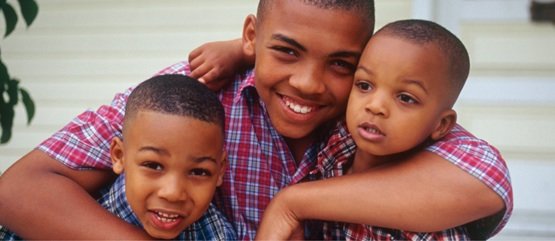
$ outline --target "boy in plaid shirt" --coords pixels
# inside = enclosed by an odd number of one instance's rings
[[[343,116],[357,63],[364,47],[373,32],[374,20],[373,1],[297,0],[280,1],[260,0],[257,16],[249,15],[245,21],[240,49],[247,55],[256,56],[254,68],[233,76],[234,80],[219,92],[226,114],[226,147],[229,163],[222,186],[215,199],[234,226],[241,240],[253,239],[265,208],[278,191],[292,184],[318,178],[314,171],[320,168],[316,162]],[[11,167],[3,176],[0,188],[0,222],[29,238],[56,239],[64,238],[117,239],[147,238],[139,230],[131,228],[104,212],[92,202],[85,191],[92,192],[107,180],[105,169],[112,167],[106,160],[110,139],[119,133],[127,94],[117,94],[111,105],[81,114],[69,124]],[[353,206],[364,206],[366,214],[356,210],[352,217],[359,213],[367,219],[347,220],[330,215],[330,219],[373,224],[411,230],[444,230],[446,225],[465,223],[506,209],[509,214],[511,205],[506,205],[497,193],[465,171],[446,161],[448,156],[453,159],[481,159],[467,152],[460,152],[458,139],[443,138],[453,149],[438,145],[436,150],[417,157],[410,164],[387,167],[388,171],[378,175],[368,172],[320,181],[303,183],[303,187],[310,186],[313,193],[314,205],[335,198],[356,201]],[[190,63],[182,62],[163,70],[162,74],[191,74],[191,66],[198,67],[195,60]],[[434,215],[440,208],[444,216],[424,219],[417,215],[402,219],[396,218],[417,208],[419,215]],[[398,199],[373,194],[385,192],[393,187],[400,189]],[[507,179],[502,173],[487,173],[499,183]],[[446,174],[439,176],[413,177],[423,171]],[[355,191],[346,192],[344,182],[347,178]],[[37,202],[50,206],[47,210],[33,208]],[[498,163],[503,160],[497,153],[487,154]],[[57,202],[58,195],[66,199],[63,206]],[[87,227],[94,227],[103,232],[88,232]]]
[[[122,138],[118,137],[113,139],[111,147],[113,171],[119,175],[111,187],[102,192],[98,202],[107,210],[129,223],[142,228],[152,237],[158,239],[189,240],[217,240],[224,241],[236,239],[233,227],[211,203],[216,187],[221,185],[226,164],[223,140],[224,130],[224,111],[216,95],[194,79],[181,75],[160,75],[145,81],[134,88],[127,102]],[[0,240],[20,240],[5,228],[0,231]]]
[[[469,56],[462,42],[448,30],[433,22],[422,20],[401,20],[389,24],[377,31],[367,45],[360,59],[346,110],[346,123],[349,133],[337,131],[330,140],[330,146],[322,151],[324,158],[319,159],[323,168],[317,172],[324,178],[328,178],[365,172],[371,170],[377,174],[385,167],[411,161],[411,157],[426,151],[434,151],[433,143],[441,143],[442,139],[468,138],[463,128],[456,124],[457,115],[453,106],[465,83],[469,72]],[[325,223],[324,239],[371,240],[484,240],[499,232],[508,218],[508,213],[499,212],[492,216],[478,219],[473,222],[438,231],[418,232],[374,225],[339,223]],[[308,218],[325,219],[327,214],[322,211],[336,208],[340,211],[350,203],[325,202],[326,205],[313,205],[309,198],[310,192],[291,192],[286,189],[282,195],[277,195],[268,206],[257,236],[262,240],[275,240],[285,238],[276,236],[275,224],[285,214],[298,220]],[[505,168],[504,163],[495,163],[496,160],[484,155],[481,163],[464,163],[477,173],[480,165],[490,165],[494,168]],[[470,142],[474,150],[483,150],[483,153],[499,153],[485,141],[473,137]],[[338,148],[333,145],[351,137],[356,145],[356,151],[352,146]],[[510,202],[502,190],[508,187],[502,187],[498,193]],[[503,222],[499,223],[501,216],[505,216]],[[362,211],[365,207],[353,207]],[[477,175],[477,179],[485,179]],[[392,190],[394,195],[397,190]]]

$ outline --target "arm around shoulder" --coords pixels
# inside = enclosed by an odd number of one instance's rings
[[[442,230],[467,223],[496,213],[504,208],[503,200],[493,191],[477,179],[440,157],[430,152],[420,152],[412,160],[360,173],[311,182],[297,184],[284,189],[281,200],[285,200],[279,210],[286,210],[287,218],[293,217],[297,220],[312,219],[330,220],[371,225],[418,232],[430,232]],[[268,216],[273,216],[269,213],[264,214]]]
[[[34,150],[19,160],[0,177],[0,223],[26,239],[148,239],[147,235],[140,230],[112,215],[102,208],[88,193],[93,192],[113,179],[113,175],[110,170],[103,170],[79,171],[68,168],[43,152],[38,150]]]

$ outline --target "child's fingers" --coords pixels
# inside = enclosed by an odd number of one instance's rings
[[[212,67],[206,64],[203,63],[198,66],[199,67],[194,67],[193,64],[189,64],[191,65],[191,72],[190,76],[197,79],[202,78],[206,80],[206,79],[204,76],[210,71]]]
[[[205,82],[206,83],[211,83],[215,81],[215,78],[217,78],[217,75],[215,69],[212,69],[207,72],[203,74],[202,78]]]
[[[204,82],[203,83],[210,89],[214,91],[218,91],[222,89],[224,87],[223,86],[228,82],[223,79],[222,80],[220,75],[221,75],[217,69],[212,69],[202,77]]]
[[[198,47],[192,50],[189,54],[188,58],[189,62],[191,62],[195,59],[200,56],[203,51],[203,49],[201,45],[200,47]]]
[[[189,58],[188,63],[189,61],[189,65],[192,71],[196,69],[205,62],[205,60],[199,56],[198,56],[194,58]]]

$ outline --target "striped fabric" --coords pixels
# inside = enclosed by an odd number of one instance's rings
[[[467,240],[485,240],[499,232],[506,224],[511,214],[513,206],[512,188],[508,170],[505,162],[498,151],[486,142],[477,138],[457,124],[450,133],[441,140],[425,149],[440,156],[477,178],[488,186],[504,200],[506,208],[502,213],[484,218],[468,224],[439,232],[429,233],[419,233],[375,227],[367,225],[331,223],[324,224],[324,238],[330,240]],[[319,153],[318,168],[314,173],[324,178],[344,175],[345,166],[349,166],[356,149],[355,144],[344,123],[339,123],[330,138],[328,145]]]
[[[235,240],[236,238],[235,231],[229,222],[225,219],[224,215],[217,210],[215,206],[211,204],[203,216],[196,222],[192,224],[179,235],[175,240],[216,240],[220,241]],[[104,193],[98,201],[104,208],[129,223],[142,227],[142,226],[139,220],[133,212],[127,200],[125,193],[125,180],[124,175],[120,175],[108,191]]]
[[[236,235],[234,230],[230,223],[225,218],[223,214],[217,210],[215,206],[211,204],[203,216],[196,222],[192,224],[173,240],[204,240],[221,241],[236,240]],[[99,204],[107,210],[122,219],[129,223],[139,227],[143,227],[142,226],[139,220],[133,212],[127,201],[125,193],[125,180],[124,175],[120,175],[108,190],[106,189],[98,200]],[[0,240],[23,240],[12,232],[4,228],[0,229]]]
[[[326,145],[330,133],[323,137],[319,143],[314,143],[305,153],[304,158],[297,163],[290,152],[285,141],[271,125],[264,104],[259,98],[254,87],[254,75],[252,71],[237,76],[235,81],[219,93],[226,112],[226,136],[225,142],[228,155],[228,165],[222,186],[217,193],[216,203],[224,212],[234,226],[240,240],[254,240],[255,233],[265,208],[273,196],[281,189],[288,185],[315,178],[317,170],[324,168],[316,165],[317,155],[326,155],[318,152]],[[68,166],[76,169],[100,168],[105,169],[111,167],[109,156],[109,143],[112,138],[121,134],[123,115],[126,100],[131,90],[116,95],[111,105],[102,106],[96,111],[87,111],[77,117],[65,127],[40,145],[39,149]],[[180,62],[163,70],[157,74],[186,74],[191,73],[187,62]],[[466,154],[438,144],[436,152],[442,151],[451,154],[450,160],[470,158]],[[503,174],[493,179],[501,180]],[[333,146],[345,146],[341,142]],[[506,192],[510,194],[510,185]]]

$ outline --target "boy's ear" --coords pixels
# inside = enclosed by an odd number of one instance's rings
[[[227,154],[225,150],[224,151],[222,157],[221,163],[220,170],[218,177],[217,186],[221,186],[221,185],[223,182],[223,178],[228,164],[227,163]]]
[[[457,118],[457,114],[456,113],[453,109],[450,109],[445,111],[441,114],[441,118],[437,124],[437,125],[431,135],[431,137],[434,141],[442,138],[455,126]]]
[[[123,146],[123,141],[118,137],[116,137],[112,139],[112,140],[110,148],[111,160],[113,165],[112,167],[113,171],[117,174],[121,174],[122,173],[124,169],[123,160],[124,153]]]
[[[251,14],[251,15],[247,16],[244,23],[243,30],[242,38],[243,50],[245,56],[254,56],[255,54],[255,48],[256,26],[256,20],[257,20],[255,16]]]

